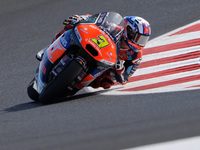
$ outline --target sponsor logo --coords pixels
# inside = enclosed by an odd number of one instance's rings
[[[101,62],[110,66],[113,66],[115,63],[110,62],[106,60],[102,59]]]
[[[141,59],[142,60],[140,57],[139,59],[133,60],[132,63],[137,64],[141,63]]]
[[[63,37],[61,37],[60,41],[63,47],[67,47],[68,42],[66,40],[64,35]]]
[[[82,39],[78,30],[76,26],[76,28],[74,30],[79,41],[80,43],[82,40]]]
[[[86,33],[87,34],[88,34],[87,30],[86,32],[87,28],[83,28],[85,29],[80,29],[80,31],[82,31]]]

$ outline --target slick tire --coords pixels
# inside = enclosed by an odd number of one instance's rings
[[[71,60],[73,61],[57,76],[57,78],[47,85],[45,89],[43,90],[39,96],[39,101],[43,103],[43,104],[47,104],[56,102],[56,98],[57,98],[61,95],[66,92],[67,88],[67,87],[79,74],[82,70],[83,68],[80,63],[75,60]]]
[[[37,91],[33,88],[33,86],[35,79],[33,79],[29,84],[28,89],[27,87],[27,91],[29,98],[33,100],[34,101],[38,102],[39,100],[39,95]]]

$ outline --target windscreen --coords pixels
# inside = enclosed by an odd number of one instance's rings
[[[123,19],[121,15],[115,12],[106,12],[102,13],[96,14],[90,17],[86,20],[81,22],[82,23],[91,23],[95,24],[99,27],[110,36],[115,43],[120,39],[123,29],[122,25],[122,21]]]

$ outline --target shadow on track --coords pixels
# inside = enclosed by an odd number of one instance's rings
[[[111,91],[113,89],[109,89],[105,90],[102,90],[94,92],[87,93],[83,93],[75,95],[70,97],[57,99],[53,102],[47,104],[43,104],[39,102],[33,102],[35,101],[23,103],[21,104],[15,105],[11,107],[4,109],[3,112],[14,112],[21,111],[29,109],[31,109],[44,106],[49,105],[55,104],[58,103],[66,102],[75,100],[80,99],[87,97],[93,96],[96,95],[107,92],[107,91]]]
[[[66,102],[79,99],[91,96],[97,95],[97,94],[101,92],[93,92],[91,93],[85,93],[72,96],[69,97],[56,99],[49,103],[45,104],[42,105],[48,105],[64,102]]]
[[[94,92],[90,93],[87,93],[76,95],[66,98],[58,99],[54,102],[47,104],[43,104],[39,102],[29,102],[20,104],[7,108],[2,111],[6,112],[14,112],[21,111],[29,109],[31,109],[44,106],[47,105],[55,104],[57,103],[66,102],[79,99],[86,97],[93,96],[99,93],[100,92]]]
[[[43,106],[41,103],[31,102],[26,102],[28,103],[24,103],[13,106],[8,108],[4,109],[5,112],[14,112],[21,111],[34,108],[38,107]]]
[[[109,91],[113,91],[114,89],[101,89],[103,90],[95,91],[91,91],[88,93],[83,93],[68,97],[64,98],[56,99],[54,102],[46,104],[45,105],[53,104],[63,102],[70,101],[83,98],[86,97],[97,95],[102,94],[100,93],[105,93]],[[115,91],[117,89],[121,89],[119,88],[115,88]]]

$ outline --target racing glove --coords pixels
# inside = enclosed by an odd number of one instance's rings
[[[63,24],[65,25],[64,29],[63,29],[58,33],[55,35],[52,42],[53,42],[61,35],[66,31],[70,29],[77,23],[82,20],[85,20],[92,15],[88,14],[86,15],[79,15],[81,16],[77,15],[74,15],[69,17],[68,19],[64,20]]]
[[[89,86],[94,87],[92,88],[96,88],[103,87],[105,89],[109,89],[113,84],[114,86],[115,78],[115,74],[112,69],[105,71],[102,75],[95,79]]]
[[[83,20],[85,20],[90,16],[92,16],[88,14],[86,15],[74,15],[69,17],[68,19],[64,20],[63,24],[64,24],[67,29],[71,29],[74,25]]]

